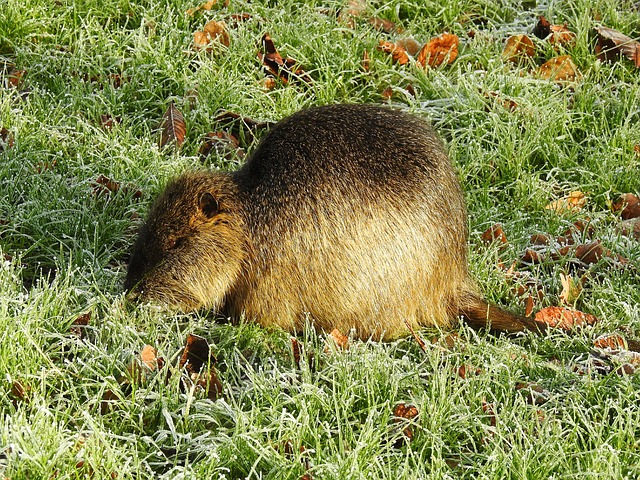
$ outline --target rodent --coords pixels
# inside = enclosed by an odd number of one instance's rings
[[[305,109],[283,119],[270,129],[246,163],[235,172],[188,172],[170,182],[152,205],[132,250],[124,287],[140,300],[162,303],[186,312],[206,307],[233,317],[244,316],[265,326],[278,326],[290,331],[300,331],[308,317],[316,329],[354,331],[357,337],[389,340],[410,333],[405,321],[413,327],[433,325],[449,329],[461,315],[474,327],[490,326],[493,330],[512,332],[537,328],[531,319],[511,314],[489,304],[480,296],[467,268],[467,215],[461,188],[444,146],[432,127],[418,116],[381,106],[342,104]]]

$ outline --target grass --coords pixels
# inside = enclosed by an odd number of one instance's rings
[[[273,122],[305,106],[338,102],[384,103],[383,90],[393,88],[392,102],[430,118],[445,140],[462,181],[469,208],[471,270],[489,299],[523,313],[524,305],[495,262],[519,258],[534,233],[562,234],[575,220],[589,219],[599,240],[637,266],[639,242],[619,234],[619,218],[609,210],[609,202],[624,192],[640,193],[639,126],[640,80],[631,62],[599,63],[594,55],[595,25],[607,25],[635,38],[640,35],[640,16],[632,1],[583,0],[551,1],[370,1],[367,13],[397,22],[421,43],[446,30],[461,37],[460,55],[452,65],[427,71],[395,65],[375,47],[381,38],[396,38],[370,28],[364,17],[353,29],[335,21],[342,2],[236,1],[190,17],[184,13],[198,2],[125,0],[57,2],[4,0],[0,12],[0,128],[5,127],[15,142],[0,151],[0,250],[5,256],[0,275],[0,475],[12,479],[141,478],[372,478],[637,478],[640,474],[640,376],[615,374],[621,360],[595,358],[591,342],[601,333],[622,332],[631,339],[640,336],[640,285],[635,268],[620,269],[603,261],[595,266],[576,307],[599,316],[601,323],[569,335],[554,331],[546,335],[494,336],[460,326],[451,345],[448,331],[422,330],[420,336],[434,339],[423,352],[412,337],[387,344],[354,341],[348,351],[325,350],[325,335],[309,330],[298,338],[302,357],[296,363],[288,334],[243,323],[234,326],[217,323],[205,312],[181,317],[123,303],[122,282],[138,219],[169,178],[190,168],[235,168],[238,160],[199,159],[198,150],[206,133],[221,128],[211,120],[223,110]],[[578,83],[561,86],[531,75],[532,65],[513,66],[500,60],[504,42],[510,34],[529,33],[541,14],[577,33],[576,45],[568,50],[584,77]],[[205,337],[214,349],[225,395],[213,402],[200,391],[181,389],[179,375],[171,375],[189,332]],[[283,54],[297,59],[313,79],[313,83],[264,89],[255,46],[267,31]],[[253,17],[230,31],[230,45],[210,53],[193,50],[193,33],[208,21],[244,11]],[[184,113],[189,129],[181,150],[158,148],[158,124],[170,100]],[[571,266],[563,259],[531,269],[546,294],[537,307],[559,304],[560,277]],[[166,361],[161,371],[132,382],[122,381],[128,367],[147,343]],[[550,202],[577,189],[589,194],[585,209],[572,215],[558,215],[544,208]],[[479,235],[493,223],[501,223],[510,241],[505,252],[483,245]],[[102,173],[130,189],[109,195],[95,195],[92,184]],[[86,311],[92,315],[82,340],[69,332],[72,322]],[[392,413],[398,403],[414,404],[419,416],[398,422]],[[26,71],[17,89],[5,87],[11,69]],[[542,389],[545,402],[532,403],[529,382]],[[111,130],[101,127],[101,115],[122,118]],[[503,107],[488,91],[517,103],[515,110]],[[360,68],[364,49],[373,57],[370,72]],[[548,59],[555,54],[537,39],[538,51]],[[112,408],[102,408],[108,390],[115,398]],[[413,440],[402,440],[405,426],[412,428]],[[457,373],[466,364],[466,379]]]

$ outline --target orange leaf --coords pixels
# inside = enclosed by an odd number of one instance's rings
[[[162,132],[160,142],[160,147],[163,147],[171,142],[175,142],[175,145],[179,147],[184,143],[186,132],[186,124],[182,113],[176,108],[174,103],[171,102],[166,112],[164,113],[161,125]]]
[[[559,82],[573,81],[581,77],[581,75],[572,59],[569,55],[563,55],[551,59],[539,67],[538,72],[538,76],[543,79]]]
[[[551,306],[552,307],[547,307],[537,312],[534,318],[535,321],[552,327],[557,327],[564,330],[571,330],[576,327],[595,324],[599,320],[595,316],[580,311],[574,310],[568,308]]]
[[[586,203],[586,197],[584,193],[580,191],[573,191],[569,195],[548,204],[545,209],[551,210],[559,214],[567,212],[574,212],[579,210],[583,208]]]
[[[209,35],[211,41],[217,41],[222,44],[228,47],[230,43],[229,36],[226,30],[226,24],[223,22],[209,21],[204,27],[203,32]]]
[[[416,62],[425,68],[428,66],[435,68],[445,63],[450,64],[454,61],[458,54],[459,39],[456,35],[445,33],[437,37],[433,38],[426,43],[417,55]]]
[[[549,43],[553,45],[561,46],[566,47],[571,47],[575,45],[576,35],[567,28],[567,24],[566,23],[562,25],[553,25],[550,27],[551,33],[548,39]]]
[[[482,234],[481,238],[484,243],[488,245],[495,242],[500,244],[501,246],[505,246],[508,242],[506,235],[503,230],[502,226],[499,224],[495,224],[490,227]]]
[[[329,339],[330,337],[338,348],[345,349],[349,349],[349,338],[343,334],[339,329],[335,328],[329,335]]]
[[[407,64],[410,60],[405,48],[399,45],[392,42],[380,40],[378,47],[378,50],[392,55],[393,61],[401,65]]]
[[[535,54],[535,46],[532,40],[526,35],[515,35],[508,38],[502,53],[502,57],[505,61],[509,61],[515,63],[527,58],[532,58]]]
[[[593,343],[595,347],[603,349],[620,350],[628,350],[628,344],[626,339],[620,335],[616,334],[611,334],[598,337]]]

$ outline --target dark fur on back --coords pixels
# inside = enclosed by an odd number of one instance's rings
[[[267,134],[246,164],[233,174],[192,172],[173,181],[152,207],[133,252],[125,286],[147,299],[161,301],[188,310],[203,307],[223,309],[232,316],[244,315],[265,325],[278,325],[289,330],[299,330],[307,318],[322,329],[356,330],[358,336],[390,339],[407,333],[406,320],[413,326],[436,324],[447,328],[461,314],[474,325],[515,332],[531,326],[528,321],[488,305],[477,294],[467,271],[467,219],[461,189],[442,144],[428,123],[415,116],[382,107],[358,105],[335,105],[304,110],[281,121]]]

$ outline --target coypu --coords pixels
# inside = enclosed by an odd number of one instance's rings
[[[473,326],[511,332],[537,328],[531,319],[513,315],[489,304],[479,296],[467,270],[467,214],[460,185],[441,141],[427,122],[415,116],[384,107],[360,105],[336,105],[305,109],[277,123],[264,137],[254,153],[240,169],[232,173],[191,172],[172,180],[154,203],[134,245],[124,287],[143,300],[155,300],[188,312],[205,306],[233,317],[243,315],[265,326],[277,325],[292,332],[301,329],[307,316],[315,326],[327,331],[337,328],[346,333],[353,329],[359,338],[392,339],[409,333],[405,320],[413,326],[436,325],[448,328],[459,315]]]

